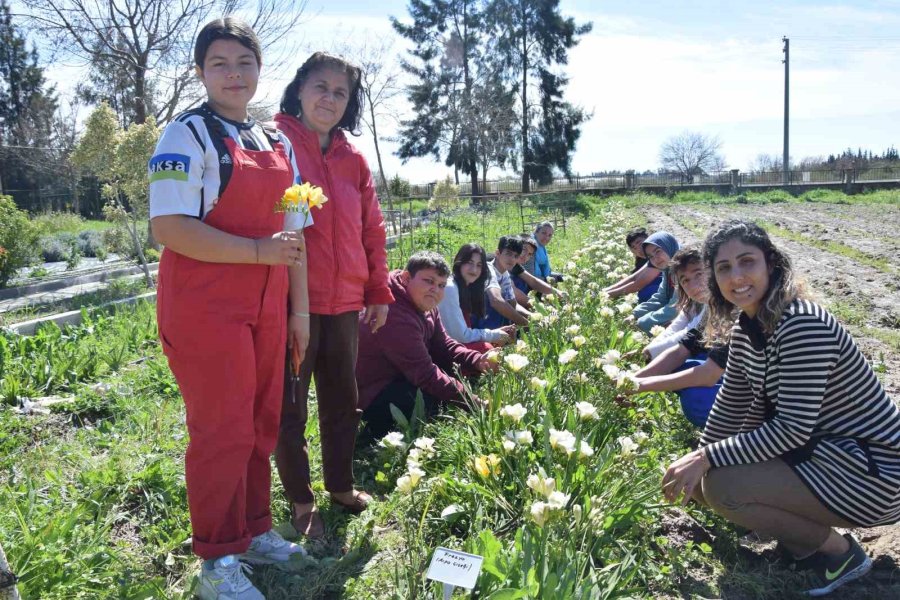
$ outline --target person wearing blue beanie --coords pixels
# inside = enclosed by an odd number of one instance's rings
[[[657,290],[650,299],[638,305],[633,312],[638,327],[645,332],[649,333],[652,328],[658,325],[664,327],[677,315],[675,286],[668,269],[671,259],[679,249],[679,244],[676,238],[671,233],[659,230],[646,239],[643,244],[643,249],[648,260],[652,266],[662,271],[663,277]]]

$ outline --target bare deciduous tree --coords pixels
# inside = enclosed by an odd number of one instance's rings
[[[305,0],[22,0],[29,11],[28,18],[31,27],[49,39],[62,56],[91,66],[117,70],[126,74],[129,100],[134,105],[130,113],[134,123],[144,123],[148,116],[153,116],[158,123],[167,123],[179,111],[199,101],[202,96],[193,72],[193,43],[199,29],[211,19],[224,15],[254,15],[249,23],[258,34],[264,51],[280,43],[280,56],[290,56],[289,48],[292,44],[289,34],[295,31],[305,6]],[[269,64],[267,68],[277,68],[277,64]]]
[[[365,40],[359,43],[346,42],[335,46],[335,51],[345,56],[361,68],[365,102],[362,113],[362,120],[373,138],[378,166],[378,176],[388,202],[388,208],[393,219],[393,203],[383,165],[380,143],[379,127],[383,135],[385,122],[398,122],[397,99],[403,92],[401,85],[402,70],[395,50],[396,40],[392,35],[373,41]]]
[[[726,167],[726,163],[720,152],[722,141],[716,136],[708,136],[702,133],[686,131],[667,140],[660,149],[659,159],[664,169],[681,174],[689,183],[697,175],[712,171],[722,170]]]

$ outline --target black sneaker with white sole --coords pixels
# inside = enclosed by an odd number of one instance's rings
[[[839,587],[864,575],[872,568],[872,561],[854,538],[848,534],[843,534],[850,544],[849,550],[841,555],[833,556],[817,553],[818,561],[810,571],[810,576],[813,581],[812,586],[805,591],[807,595],[815,597],[824,596],[830,593]]]

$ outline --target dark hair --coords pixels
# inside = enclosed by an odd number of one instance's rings
[[[631,246],[631,244],[640,238],[646,238],[650,236],[644,227],[638,227],[629,231],[626,235],[626,245]]]
[[[302,115],[302,108],[299,98],[299,92],[303,85],[314,72],[324,69],[330,69],[347,75],[350,86],[348,104],[342,117],[335,127],[349,131],[353,136],[361,136],[360,123],[364,98],[361,69],[343,58],[323,52],[315,52],[297,69],[294,79],[286,86],[280,105],[280,111],[298,118]]]
[[[505,235],[500,238],[498,242],[498,248],[497,246],[498,253],[507,250],[511,250],[517,254],[521,254],[523,246],[523,242],[519,236],[509,235]]]
[[[450,269],[445,260],[440,254],[432,251],[419,251],[412,255],[408,261],[405,270],[409,273],[410,277],[414,277],[417,272],[426,269],[434,269],[440,276],[447,277],[450,275]]]
[[[534,233],[535,237],[542,229],[546,227],[550,227],[551,229],[555,229],[555,228],[552,222],[548,221],[543,221],[535,227]]]
[[[679,250],[672,259],[669,268],[671,276],[674,277],[678,300],[677,299],[676,308],[691,317],[696,316],[702,309],[702,305],[689,297],[681,284],[680,280],[679,273],[686,271],[690,267],[696,264],[703,266],[702,255],[699,246],[689,246]]]
[[[459,304],[463,313],[481,318],[486,314],[485,307],[484,290],[489,274],[487,263],[487,256],[484,250],[479,244],[469,243],[461,246],[454,259],[452,269],[453,277],[459,292]],[[471,284],[466,284],[461,274],[461,266],[471,260],[474,254],[480,254],[482,261],[482,271],[478,278]]]
[[[708,235],[703,246],[703,256],[708,272],[710,295],[709,306],[709,317],[707,325],[707,340],[727,341],[738,312],[737,307],[725,299],[716,281],[714,266],[716,257],[722,245],[733,240],[739,240],[762,251],[768,267],[771,271],[769,285],[755,318],[760,324],[765,333],[771,335],[774,331],[786,307],[796,299],[805,297],[805,288],[795,277],[790,258],[779,248],[775,246],[765,231],[757,224],[741,220],[732,220],[724,223],[717,229]]]
[[[202,69],[209,48],[216,40],[234,40],[253,52],[259,67],[262,63],[262,53],[260,41],[251,27],[242,20],[230,16],[213,20],[205,25],[197,36],[194,48],[194,63]]]
[[[533,235],[526,233],[522,233],[519,237],[523,243],[523,249],[526,244],[532,247],[535,252],[537,251],[537,242]]]

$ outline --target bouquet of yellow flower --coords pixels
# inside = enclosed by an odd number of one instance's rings
[[[276,212],[302,212],[308,219],[311,209],[317,207],[321,209],[323,204],[328,201],[327,195],[325,196],[321,187],[311,185],[308,181],[301,184],[295,184],[285,190],[284,194],[276,206]]]

